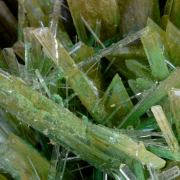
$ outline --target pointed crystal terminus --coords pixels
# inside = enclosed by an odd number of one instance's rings
[[[169,98],[170,102],[171,112],[172,113],[174,122],[176,127],[178,138],[179,140],[180,136],[180,110],[179,112],[180,104],[180,89],[178,89],[172,88],[169,92]]]
[[[159,105],[158,105],[151,107],[151,110],[154,115],[157,122],[160,128],[167,143],[170,149],[174,152],[178,152],[179,150],[179,145],[176,138],[168,121],[161,106]]]

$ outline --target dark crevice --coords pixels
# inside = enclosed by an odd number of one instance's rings
[[[71,15],[69,9],[68,5],[67,0],[63,0],[62,3],[63,5],[61,7],[61,16],[63,17],[62,20],[62,21],[64,25],[65,29],[73,42],[77,41],[76,40],[76,35],[77,35],[74,24],[73,25],[73,20]]]
[[[6,21],[4,23],[3,17],[2,20],[0,24],[0,32],[1,36],[0,41],[0,48],[2,48],[11,47],[17,40],[17,31],[15,30],[9,29],[5,26],[7,26]],[[17,20],[18,14],[18,5],[17,0],[3,0],[3,1],[6,5],[9,10],[11,11],[13,17],[14,16]]]
[[[162,16],[164,12],[164,8],[166,4],[167,0],[159,0],[160,13],[161,15]]]

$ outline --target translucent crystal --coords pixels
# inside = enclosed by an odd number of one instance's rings
[[[153,167],[157,169],[161,168],[165,165],[165,161],[145,149],[143,143],[138,143],[134,141],[126,135],[120,133],[111,129],[101,126],[94,125],[90,123],[86,123],[82,121],[76,116],[66,109],[59,106],[49,99],[41,95],[37,92],[28,87],[21,81],[13,76],[1,74],[0,79],[1,84],[0,93],[0,104],[20,120],[26,122],[26,123],[39,131],[44,132],[49,137],[56,142],[61,144],[65,147],[70,148],[74,153],[80,155],[84,159],[98,167],[104,169],[118,169],[121,161],[132,162],[127,159],[135,159],[139,160],[143,164],[152,164]],[[6,89],[10,89],[14,91],[13,93],[9,93]],[[38,121],[34,121],[35,118]],[[11,83],[13,79],[13,83]]]
[[[160,101],[164,98],[168,96],[168,94],[169,90],[173,87],[180,87],[180,80],[178,77],[180,73],[180,69],[178,68],[170,74],[168,78],[163,81],[161,81],[157,87],[151,87],[153,88],[149,91],[147,93],[142,99],[131,111],[124,119],[122,123],[121,123],[119,127],[124,127],[130,124],[134,124],[138,118],[144,114],[147,110]]]
[[[180,89],[174,89],[174,88],[169,91],[169,96],[171,108],[171,110],[173,117],[174,123],[175,123],[178,136],[178,140],[180,137],[180,114],[179,110],[180,104]]]
[[[150,33],[145,33],[141,38],[142,43],[145,50],[146,54],[147,55],[151,70],[152,74],[152,76],[158,80],[162,80],[166,78],[169,74],[169,72],[165,61],[167,58],[166,51],[164,51],[164,46],[162,43],[161,38],[159,34],[155,32],[148,32]]]
[[[180,151],[179,150],[179,145],[176,138],[168,121],[163,111],[161,106],[157,105],[158,106],[153,106],[151,109],[151,110],[153,113],[160,128],[167,143],[170,149],[174,152]]]

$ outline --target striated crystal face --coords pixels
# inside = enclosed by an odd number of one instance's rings
[[[180,115],[179,111],[180,99],[180,89],[176,89],[174,88],[172,89],[171,89],[169,93],[169,97],[171,109],[171,111],[174,122],[175,123],[178,137],[179,140],[180,132],[180,119],[179,121]]]
[[[59,0],[0,0],[0,120],[0,179],[25,179],[29,180],[36,179],[41,180],[84,179],[89,180],[120,179],[135,180],[179,178],[180,172],[178,165],[180,158],[179,142],[180,138],[180,40],[180,21],[179,8],[180,4],[178,0],[167,0],[162,2],[155,0]],[[18,17],[15,15],[18,10]]]

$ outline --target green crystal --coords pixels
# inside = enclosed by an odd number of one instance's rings
[[[166,62],[167,56],[162,43],[160,35],[155,32],[151,32],[150,30],[150,32],[146,34],[146,33],[142,36],[141,40],[143,44],[146,54],[147,55],[151,70],[152,74],[152,76],[158,80],[162,80],[166,78],[169,74],[168,68]],[[161,71],[158,70],[161,69]]]
[[[171,108],[172,116],[173,114],[174,123],[175,123],[178,136],[178,140],[180,137],[180,117],[179,108],[178,108],[180,104],[180,99],[179,95],[180,91],[179,89],[174,89],[174,88],[169,91],[169,96]]]
[[[155,0],[101,0],[77,1],[69,0],[65,1],[53,0],[8,0],[0,2],[0,96],[0,179],[47,179],[51,180],[62,179],[96,179],[100,180],[112,178],[117,179],[150,179],[167,178],[174,172],[179,172],[178,166],[180,161],[179,148],[180,133],[179,124],[179,99],[178,95],[180,86],[179,51],[180,38],[179,27],[179,7],[180,3],[176,0],[159,1]],[[18,18],[15,12],[18,5]]]

